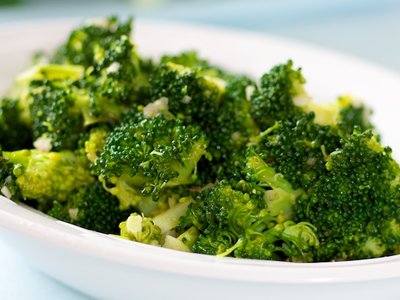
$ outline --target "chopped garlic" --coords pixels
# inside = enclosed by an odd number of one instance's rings
[[[1,191],[1,192],[5,197],[10,199],[12,195],[7,186],[3,186],[0,191]]]
[[[51,150],[52,146],[51,140],[49,137],[43,136],[41,137],[39,137],[33,144],[36,149],[43,152],[48,152]]]
[[[143,110],[143,113],[146,118],[150,118],[155,116],[156,115],[161,112],[168,111],[168,98],[164,97],[161,98],[153,102],[146,105]]]

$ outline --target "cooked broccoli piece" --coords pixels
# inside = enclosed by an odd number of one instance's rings
[[[32,130],[29,124],[23,120],[22,116],[22,112],[19,106],[19,101],[14,99],[5,98],[0,100],[0,143],[5,150],[11,151],[20,149],[25,148],[31,148],[33,143]]]
[[[161,245],[164,247],[190,252],[189,246],[193,244],[198,235],[196,228],[191,228],[183,233],[179,236],[175,237],[176,235],[174,231],[179,222],[179,218],[185,214],[189,205],[193,202],[192,197],[183,197],[176,203],[171,203],[171,207],[153,217],[147,217],[143,214],[134,213],[129,216],[128,219],[120,224],[120,236],[123,238],[144,243],[156,245]]]
[[[45,65],[34,67],[20,76],[17,84],[27,86],[28,91],[27,95],[20,95],[22,100],[23,107],[21,115],[26,115],[25,120],[26,118],[32,127],[34,140],[39,140],[38,143],[42,145],[43,139],[49,145],[47,150],[71,150],[76,149],[78,140],[87,127],[95,123],[113,122],[119,118],[124,108],[116,103],[105,98],[99,98],[95,100],[90,99],[91,91],[82,87],[83,68],[79,66],[65,65]]]
[[[94,20],[75,30],[71,33],[65,45],[62,45],[52,60],[59,64],[71,64],[83,66],[86,70],[85,77],[83,81],[83,87],[90,90],[89,96],[93,111],[96,111],[98,102],[97,98],[104,98],[111,99],[117,103],[130,103],[141,100],[141,97],[147,94],[148,80],[149,73],[153,68],[152,60],[142,60],[136,51],[136,47],[130,39],[132,18],[123,22],[114,17]]]
[[[304,88],[305,82],[301,69],[294,69],[291,59],[285,64],[278,65],[274,67],[267,73],[262,76],[260,88],[255,90],[252,97],[252,101],[251,112],[254,119],[259,126],[261,130],[265,130],[272,126],[276,121],[289,121],[294,122],[305,117],[303,115],[313,112],[315,116],[315,123],[322,125],[327,125],[340,128],[340,133],[344,136],[352,133],[354,126],[358,126],[364,129],[373,128],[369,119],[370,115],[370,111],[367,107],[348,96],[339,97],[336,102],[328,103],[317,103],[313,101]]]
[[[125,221],[120,224],[120,236],[126,239],[143,243],[154,245],[161,245],[161,229],[156,225],[154,223],[152,219],[136,213],[132,213]]]
[[[339,148],[328,154],[325,174],[318,179],[310,190],[309,197],[298,201],[295,207],[296,219],[311,222],[317,229],[317,234],[322,246],[318,249],[316,259],[321,261],[361,259],[396,254],[400,240],[399,224],[400,220],[399,202],[400,196],[400,167],[391,155],[391,148],[381,146],[370,130],[362,133],[356,132],[342,141]]]
[[[370,118],[372,114],[372,110],[359,101],[355,101],[349,96],[343,96],[339,97],[337,101],[339,109],[339,115],[336,121],[339,129],[343,136],[352,134],[356,126],[359,130],[364,131],[370,129],[374,130],[374,126],[371,122]]]
[[[174,115],[178,117],[183,118],[189,123],[200,124],[201,128],[206,128],[210,118],[214,116],[222,95],[225,90],[226,82],[219,77],[204,75],[198,70],[171,62],[167,62],[157,67],[150,79],[152,97],[153,101],[159,99],[167,99],[169,111]]]
[[[258,133],[258,129],[250,114],[250,94],[256,87],[254,82],[245,76],[234,76],[215,67],[202,60],[192,51],[175,56],[163,57],[161,65],[156,70],[150,81],[153,95],[152,99],[164,99],[168,104],[169,112],[182,119],[188,124],[197,124],[205,133],[209,142],[208,151],[210,156],[200,162],[199,168],[208,172],[201,172],[202,176],[201,181],[206,183],[215,181],[216,178],[223,178],[234,172],[235,166],[234,162],[241,156],[250,137]],[[232,167],[228,167],[224,164],[232,163]]]
[[[254,119],[260,127],[261,130],[265,130],[277,121],[284,120],[294,120],[303,115],[304,113],[303,109],[295,104],[296,102],[295,98],[301,99],[308,98],[304,88],[305,80],[301,72],[301,69],[294,69],[292,60],[287,62],[288,63],[275,66],[267,73],[262,76],[260,89],[256,89],[252,96],[252,103],[251,112]]]
[[[129,213],[126,209],[125,211],[119,209],[119,200],[105,191],[99,182],[94,182],[96,183],[81,187],[75,192],[70,194],[64,202],[54,201],[52,208],[46,213],[49,215],[60,220],[88,229],[109,234],[115,234],[119,232],[119,224],[128,217]]]
[[[187,51],[174,55],[163,55],[160,61],[161,64],[171,62],[175,64],[181,65],[189,68],[202,70],[207,69],[214,68],[210,66],[210,65],[207,61],[199,57],[198,53],[195,51]]]
[[[130,36],[132,19],[129,19],[125,22],[121,22],[115,17],[111,17],[105,18],[92,19],[82,26],[73,30],[69,36],[66,43],[61,46],[56,52],[52,60],[55,64],[69,64],[82,65],[86,67],[92,66],[98,62],[97,56],[98,58],[99,47],[106,46],[116,40],[118,40],[123,36]]]
[[[228,81],[220,102],[216,115],[203,130],[209,140],[208,151],[211,155],[211,159],[203,159],[199,165],[199,172],[202,176],[202,182],[206,183],[213,182],[217,179],[226,179],[234,177],[238,175],[238,166],[245,155],[247,145],[251,138],[259,134],[259,130],[250,114],[250,93],[256,88],[254,82],[248,78],[243,76],[239,76]]]
[[[17,150],[19,151],[9,152],[3,151],[1,160],[13,165],[11,176],[15,176],[15,181],[21,194],[23,200],[30,199],[37,200],[40,209],[46,210],[53,201],[65,202],[71,193],[75,192],[82,186],[92,183],[94,179],[90,174],[89,170],[85,161],[70,151],[56,152],[44,152],[36,150]],[[10,191],[12,193],[8,185],[6,185]]]
[[[279,173],[283,174],[286,179],[296,188],[301,188],[308,190],[319,176],[325,172],[325,160],[328,154],[336,149],[340,144],[341,138],[336,129],[328,125],[319,125],[314,122],[314,114],[310,113],[295,121],[281,121],[277,122],[254,139],[255,144],[253,146],[257,154]]]
[[[314,232],[314,228],[311,224],[303,222],[297,224],[292,221],[279,222],[278,218],[270,214],[262,193],[248,193],[233,189],[230,185],[222,182],[216,186],[205,190],[196,198],[196,202],[190,205],[186,214],[182,219],[178,228],[185,228],[196,227],[200,233],[192,248],[194,252],[223,256],[232,255],[236,257],[242,257],[258,259],[270,259],[300,261],[310,261],[312,257],[312,249],[319,246]]]
[[[167,188],[191,184],[196,178],[196,166],[198,161],[206,152],[207,143],[203,134],[197,126],[193,125],[186,126],[181,119],[170,119],[159,113],[153,116],[154,108],[145,107],[142,112],[134,112],[119,126],[113,129],[108,135],[102,151],[92,166],[93,173],[98,175],[107,190],[118,197],[123,209],[131,205],[136,206],[146,198],[152,198],[156,200]]]
[[[90,162],[94,163],[98,157],[99,154],[103,151],[104,145],[105,144],[108,133],[111,131],[108,127],[104,126],[100,126],[92,129],[89,133],[87,138],[83,143],[84,151],[87,158]]]

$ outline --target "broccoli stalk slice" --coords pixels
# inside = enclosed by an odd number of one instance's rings
[[[193,203],[193,198],[189,197],[178,200],[181,201],[171,208],[159,214],[153,218],[154,223],[161,229],[161,234],[165,234],[177,227],[179,223],[180,219],[187,211],[190,204]]]
[[[147,180],[143,177],[138,175],[134,177],[131,177],[126,174],[124,174],[119,177],[112,177],[106,181],[102,176],[99,176],[99,180],[103,185],[104,189],[110,193],[118,198],[120,203],[120,209],[126,209],[132,206],[134,207],[139,205],[142,202],[148,202],[147,200],[151,200],[151,196],[144,196],[141,192],[139,187],[144,184]],[[110,183],[114,186],[108,187],[107,183]]]

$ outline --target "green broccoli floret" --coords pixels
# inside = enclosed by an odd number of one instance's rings
[[[292,60],[287,62],[288,63],[275,66],[267,73],[262,76],[260,89],[256,89],[253,94],[251,112],[254,119],[260,127],[261,130],[265,130],[277,121],[284,120],[294,120],[304,114],[303,110],[295,104],[294,97],[308,97],[304,88],[305,80],[301,73],[301,69],[294,69]]]
[[[239,76],[228,81],[216,113],[217,115],[210,120],[208,126],[203,129],[209,141],[208,151],[210,154],[211,159],[203,159],[199,165],[200,174],[202,174],[202,182],[206,183],[213,182],[217,179],[226,179],[234,177],[238,175],[238,166],[245,155],[247,145],[252,137],[259,134],[259,130],[250,114],[250,93],[256,88],[254,82],[246,77]]]
[[[87,158],[90,162],[94,163],[98,157],[99,154],[103,151],[104,145],[106,141],[107,136],[111,129],[106,126],[99,126],[90,130],[90,131],[83,141],[83,149],[85,154]]]
[[[94,179],[90,174],[86,161],[73,153],[69,151],[57,152],[44,152],[36,150],[17,150],[19,151],[9,152],[3,151],[3,157],[2,159],[13,165],[12,175],[16,177],[15,181],[21,194],[22,199],[29,199],[38,200],[39,208],[45,210],[54,201],[58,201],[63,202],[74,192],[82,186],[92,183]]]
[[[186,213],[188,207],[193,201],[191,197],[184,197],[179,199],[176,203],[171,203],[171,207],[153,217],[146,217],[145,214],[140,215],[136,213],[131,214],[128,219],[120,224],[120,236],[123,238],[148,244],[159,245],[164,247],[182,251],[190,252],[190,248],[198,237],[198,231],[195,227],[190,228],[178,236],[175,231],[175,229],[179,223],[179,218]]]
[[[225,90],[226,82],[219,77],[204,75],[198,70],[171,62],[168,62],[157,67],[150,79],[152,97],[153,101],[159,99],[167,99],[169,111],[174,115],[178,117],[183,118],[189,123],[193,123],[200,124],[202,128],[205,128],[210,120],[210,116],[214,116],[222,95]]]
[[[82,82],[84,88],[90,90],[89,96],[93,112],[97,109],[104,110],[96,106],[103,101],[98,101],[98,98],[105,98],[113,101],[117,103],[128,104],[136,101],[140,101],[143,96],[147,94],[148,80],[149,71],[153,69],[151,60],[142,60],[136,51],[136,47],[130,39],[132,18],[124,22],[120,21],[115,17],[109,18],[94,20],[75,30],[71,33],[66,44],[60,48],[53,59],[53,61],[59,64],[71,64],[83,66],[86,70],[84,79]]]
[[[44,150],[48,151],[51,149],[57,151],[66,149],[71,150],[76,149],[78,140],[87,127],[93,124],[107,122],[113,122],[119,118],[124,108],[114,102],[104,98],[99,98],[95,101],[91,101],[89,95],[92,91],[81,88],[84,70],[81,66],[63,65],[43,65],[33,67],[18,77],[16,84],[21,91],[18,95],[18,102],[19,117],[23,123],[25,123],[32,127],[34,141],[38,140],[39,147],[45,142],[48,147]]]
[[[161,245],[161,229],[156,225],[154,223],[152,219],[136,213],[132,213],[125,221],[120,224],[120,235],[122,238],[147,244],[156,245]]]
[[[329,103],[317,103],[313,101],[304,88],[305,82],[301,69],[294,69],[291,59],[285,64],[278,65],[274,67],[267,73],[262,76],[260,88],[255,90],[252,97],[252,103],[251,112],[254,119],[259,126],[261,130],[265,130],[272,126],[276,121],[289,121],[294,122],[305,117],[303,116],[313,111],[315,118],[315,123],[339,128],[342,135],[345,136],[352,133],[354,126],[358,126],[364,129],[372,128],[369,118],[370,116],[370,110],[362,104],[358,103],[348,96],[339,97],[337,101]]]
[[[339,114],[336,120],[337,125],[340,131],[342,136],[351,135],[356,127],[360,130],[363,131],[370,129],[374,130],[374,126],[371,122],[370,118],[372,114],[371,109],[362,103],[358,101],[354,100],[349,96],[340,96],[337,101]]]
[[[52,208],[46,213],[49,215],[60,220],[88,229],[109,234],[115,234],[119,232],[119,224],[128,217],[129,213],[128,211],[119,210],[119,200],[105,191],[99,182],[94,182],[96,183],[80,187],[78,191],[70,194],[64,202],[54,201]]]
[[[253,146],[257,154],[273,168],[280,173],[292,184],[294,188],[301,188],[308,190],[319,176],[325,172],[325,164],[327,155],[339,146],[341,138],[337,131],[334,127],[327,125],[319,125],[314,122],[314,114],[310,113],[295,121],[283,121],[277,122],[254,139],[255,144]]]
[[[270,259],[300,261],[308,261],[312,259],[311,250],[319,245],[315,235],[313,226],[304,222],[296,224],[292,221],[279,222],[277,217],[271,215],[262,194],[253,192],[249,193],[235,190],[228,184],[222,182],[216,186],[205,190],[196,198],[196,202],[190,205],[186,214],[181,220],[179,228],[196,227],[200,233],[192,248],[194,252],[223,256],[232,255],[236,257],[241,257],[259,259]]]
[[[191,184],[196,178],[196,166],[198,161],[206,152],[207,143],[203,134],[197,126],[193,125],[186,126],[181,119],[170,119],[161,113],[153,114],[159,111],[157,107],[150,108],[146,106],[142,112],[131,113],[123,123],[108,134],[103,150],[91,167],[94,174],[98,175],[108,191],[118,197],[123,208],[131,205],[136,206],[146,198],[156,199],[168,188]]]
[[[31,148],[33,143],[32,130],[29,124],[23,120],[22,112],[19,106],[19,101],[14,99],[5,98],[0,100],[0,143],[5,150],[11,151],[24,148]]]
[[[96,57],[99,47],[109,44],[116,40],[119,40],[123,36],[129,36],[131,32],[131,27],[132,19],[129,19],[125,22],[121,22],[115,17],[109,17],[107,18],[103,18],[93,19],[82,26],[73,30],[69,36],[66,43],[61,46],[56,52],[52,59],[53,63],[60,64],[69,64],[82,65],[86,67],[92,66],[97,62]]]
[[[398,245],[400,241],[400,213],[399,209],[400,189],[400,167],[392,158],[390,148],[381,146],[370,130],[362,133],[356,132],[342,141],[339,148],[329,154],[326,164],[326,172],[313,185],[309,192],[309,197],[298,201],[295,207],[296,219],[310,222],[316,226],[318,235],[321,245],[317,252],[316,258],[321,261],[361,259],[394,254],[398,252]]]
[[[254,82],[245,76],[234,76],[211,65],[202,60],[193,52],[188,52],[175,56],[163,57],[161,65],[156,70],[150,81],[153,95],[152,99],[163,99],[167,102],[169,112],[182,119],[188,124],[197,124],[205,133],[209,142],[208,150],[210,156],[200,162],[199,169],[208,171],[200,174],[208,174],[200,180],[206,183],[215,181],[215,179],[227,177],[234,171],[236,158],[241,156],[250,137],[258,133],[258,129],[250,114],[250,95],[256,87]],[[231,167],[224,165],[232,162]]]

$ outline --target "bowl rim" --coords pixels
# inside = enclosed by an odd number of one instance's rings
[[[304,263],[242,259],[227,257],[218,257],[194,253],[187,253],[126,240],[113,236],[92,231],[54,219],[32,208],[0,196],[0,226],[15,234],[25,237],[29,237],[44,243],[49,243],[55,247],[114,263],[122,264],[126,266],[186,276],[255,283],[327,284],[349,282],[360,282],[368,280],[379,280],[399,277],[400,263],[400,255],[369,259],[351,261],[331,262]]]
[[[318,284],[352,282],[357,282],[369,280],[380,280],[400,277],[400,255],[379,258],[341,262],[301,263],[240,259],[227,257],[221,258],[199,254],[182,252],[138,243],[87,230],[52,218],[24,205],[18,204],[0,195],[0,226],[18,235],[33,238],[73,252],[124,265],[188,276],[245,282],[268,283]],[[247,36],[256,39],[269,39],[285,45],[296,45],[312,51],[323,52],[331,56],[355,61],[363,67],[371,68],[383,76],[393,78],[400,83],[400,76],[396,73],[351,57],[309,45],[246,30],[227,29],[216,26],[193,25],[181,22],[157,21],[137,19],[141,27],[152,26],[166,26],[173,29],[181,28],[184,23],[185,30],[218,32],[218,35],[235,35],[240,37]],[[39,28],[44,28],[49,25],[64,28],[77,23],[77,19],[49,20],[28,23]],[[8,25],[0,28],[0,36],[5,33],[10,36],[25,31],[24,27],[28,22]]]

